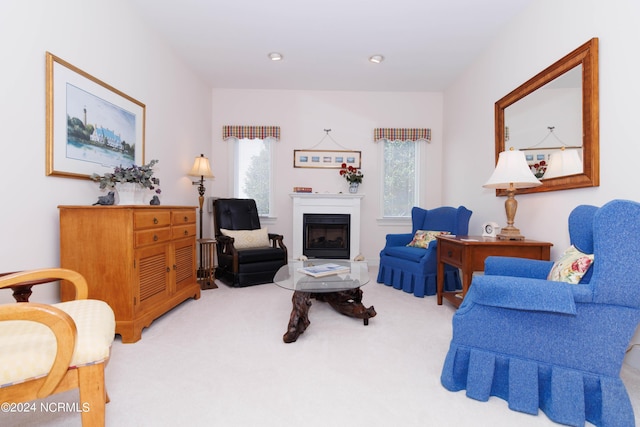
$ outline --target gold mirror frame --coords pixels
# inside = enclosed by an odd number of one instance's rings
[[[504,113],[506,108],[518,101],[577,66],[582,65],[582,93],[583,173],[546,179],[542,179],[542,185],[533,188],[517,190],[517,194],[534,193],[578,188],[599,186],[599,96],[598,73],[598,39],[595,37],[539,73],[495,103],[495,153],[496,165],[500,152],[505,151],[505,124]],[[495,195],[506,195],[505,190],[497,190]]]

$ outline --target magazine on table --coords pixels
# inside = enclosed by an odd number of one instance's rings
[[[344,274],[350,272],[350,268],[351,267],[333,263],[324,264],[299,268],[298,271],[314,277],[322,277],[337,274]]]

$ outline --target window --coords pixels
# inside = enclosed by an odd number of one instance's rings
[[[419,170],[418,166],[420,142],[409,140],[384,140],[383,145],[382,185],[383,191],[382,205],[383,217],[411,217],[411,208],[419,204],[418,196],[419,192]]]
[[[256,201],[258,212],[260,216],[269,216],[271,212],[271,174],[272,144],[270,138],[262,139],[250,139],[244,138],[235,140],[234,157],[235,166],[234,169],[234,196],[240,198],[251,198]]]

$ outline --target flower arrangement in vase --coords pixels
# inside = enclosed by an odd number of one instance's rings
[[[532,165],[530,165],[530,168],[533,174],[539,179],[543,177],[546,170],[548,166],[546,162],[546,161],[543,160],[538,163],[536,163]]]
[[[364,176],[359,169],[352,166],[351,165],[347,166],[346,163],[342,163],[340,171],[339,170],[340,175],[344,177],[350,184],[354,183],[361,184]]]
[[[123,202],[124,192],[136,192],[136,190],[148,189],[153,191],[157,194],[161,193],[159,186],[159,179],[153,176],[153,167],[159,160],[152,160],[147,164],[140,166],[133,164],[127,167],[119,166],[115,167],[112,173],[105,173],[102,175],[92,174],[91,179],[99,184],[100,190],[117,188],[121,204],[140,204],[137,200],[129,199]],[[122,186],[127,184],[130,189],[126,191]]]
[[[342,163],[341,168],[339,172],[341,176],[345,178],[350,185],[349,192],[353,193],[357,193],[359,184],[362,182],[364,175],[359,169],[345,163]]]

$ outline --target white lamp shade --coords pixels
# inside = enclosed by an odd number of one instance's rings
[[[188,175],[193,176],[208,178],[214,178],[210,166],[208,158],[203,155],[195,158],[194,164]]]
[[[509,189],[513,184],[513,188],[530,188],[543,184],[535,177],[526,161],[524,153],[520,151],[511,149],[511,150],[501,152],[495,170],[487,182],[482,186],[486,188],[503,189]]]
[[[548,166],[543,176],[544,179],[570,175],[582,173],[583,171],[583,164],[578,153],[578,150],[572,149],[564,149],[553,152],[550,156]]]

